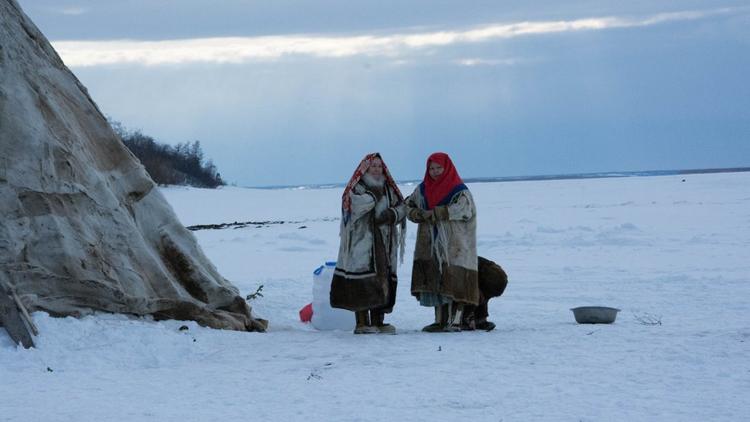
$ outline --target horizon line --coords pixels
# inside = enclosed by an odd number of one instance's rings
[[[740,166],[736,167],[723,167],[653,170],[607,171],[576,173],[541,174],[535,175],[497,176],[482,176],[463,178],[465,183],[517,182],[526,181],[588,179],[634,177],[646,177],[676,175],[705,174],[750,172],[750,166]],[[307,189],[312,188],[323,189],[343,187],[347,182],[295,184],[283,185],[269,185],[253,186],[230,184],[225,186],[249,189]],[[407,180],[396,180],[396,184],[412,184],[421,182],[421,179],[411,179]]]

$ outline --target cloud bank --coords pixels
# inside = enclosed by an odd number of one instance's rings
[[[380,35],[371,34],[338,36],[294,35],[243,37],[224,37],[153,41],[119,40],[95,41],[57,41],[52,44],[70,67],[86,67],[107,65],[132,64],[149,66],[194,63],[242,63],[262,61],[273,61],[288,57],[341,58],[359,56],[399,58],[415,52],[463,44],[482,43],[527,36],[650,26],[672,22],[696,20],[733,12],[737,9],[725,8],[699,11],[688,11],[656,14],[637,18],[627,17],[600,17],[569,20],[503,23],[453,30],[399,33]],[[486,63],[478,59],[471,59],[460,64],[468,66]]]

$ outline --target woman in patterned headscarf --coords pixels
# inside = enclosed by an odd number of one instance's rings
[[[340,233],[340,249],[331,287],[330,300],[332,307],[347,309],[355,312],[356,323],[355,334],[381,333],[395,333],[395,327],[384,323],[384,314],[391,312],[395,303],[397,282],[397,260],[402,260],[406,227],[404,199],[401,193],[379,154],[375,153],[366,156],[355,171],[344,191],[342,198],[342,219]]]
[[[461,179],[449,156],[444,153],[435,153],[428,157],[424,180],[406,200],[408,219],[419,224],[413,266],[411,292],[419,301],[421,305],[435,308],[435,322],[425,327],[423,331],[460,331],[463,309],[467,305],[477,305],[479,301],[477,270],[478,260],[476,246],[476,210],[471,193]]]

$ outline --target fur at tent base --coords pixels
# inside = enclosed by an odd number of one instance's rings
[[[229,305],[215,308],[208,305],[185,300],[159,299],[145,303],[139,298],[126,298],[119,292],[114,292],[122,302],[119,306],[115,301],[104,300],[100,297],[82,296],[71,296],[63,298],[42,298],[36,295],[17,295],[8,282],[6,274],[0,274],[0,326],[4,327],[14,342],[21,344],[26,348],[35,347],[34,337],[40,334],[28,312],[43,311],[55,317],[64,317],[69,316],[80,317],[91,314],[97,311],[128,314],[141,317],[152,316],[156,321],[170,319],[187,321],[192,320],[205,327],[230,330],[264,332],[268,326],[268,321],[252,317],[251,307],[238,295]],[[127,302],[139,302],[144,313],[132,313],[133,305]]]
[[[11,338],[16,344],[20,344],[25,348],[30,348],[35,347],[33,336],[38,335],[38,331],[27,311],[16,294],[8,288],[4,280],[0,279],[0,326],[5,328]]]

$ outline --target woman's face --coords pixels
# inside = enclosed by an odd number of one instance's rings
[[[382,177],[383,173],[383,167],[382,162],[381,160],[376,158],[372,162],[370,166],[367,171],[368,174],[373,177],[378,178]]]
[[[434,180],[436,180],[439,176],[443,174],[444,170],[444,168],[439,164],[435,162],[430,162],[429,169],[428,167],[429,176]]]

